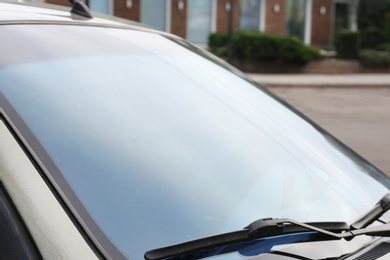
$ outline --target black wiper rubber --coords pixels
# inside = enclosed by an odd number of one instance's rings
[[[267,219],[261,219],[254,222],[242,230],[217,235],[198,239],[170,246],[152,250],[145,253],[144,257],[148,260],[166,259],[175,256],[184,255],[201,250],[212,248],[224,245],[230,245],[246,241],[275,236],[313,231],[316,231],[326,236],[322,238],[322,240],[333,239],[340,239],[343,237],[337,237],[338,233],[349,230],[349,226],[344,222],[332,222],[302,223],[287,219],[275,219],[269,218]]]
[[[169,246],[152,250],[145,253],[144,258],[148,260],[166,259],[173,256],[187,254],[191,252],[214,247],[221,246],[219,245],[233,244],[241,242],[248,240],[248,230],[241,230],[238,231],[212,236],[190,241]]]
[[[372,209],[358,220],[351,224],[351,229],[359,229],[367,227],[369,225],[379,218],[387,211],[390,209],[390,193],[388,193],[375,205],[373,209]]]
[[[308,241],[330,240],[345,239],[350,240],[356,236],[365,235],[373,236],[390,237],[390,223],[366,228],[390,209],[390,194],[386,194],[371,210],[350,226],[343,222],[319,222],[303,223],[289,219],[271,219],[273,218],[260,219],[252,223],[242,230],[232,232],[203,238],[148,251],[144,254],[145,259],[150,260],[166,259],[177,256],[184,256],[196,252],[207,249],[236,244],[241,242],[252,241],[257,239],[273,237],[281,235],[293,234],[297,234],[305,232],[316,232],[319,236],[313,240]]]

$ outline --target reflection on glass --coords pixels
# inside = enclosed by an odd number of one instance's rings
[[[130,258],[142,259],[144,252],[150,249],[210,235],[240,229],[255,220],[264,217],[287,217],[303,221],[332,220],[349,221],[367,210],[386,192],[385,188],[366,174],[370,169],[357,164],[311,125],[272,98],[262,89],[227,69],[193,52],[188,44],[179,45],[160,35],[138,31],[89,27],[63,26],[60,31],[56,26],[18,26],[9,30],[15,33],[22,31],[18,48],[24,52],[14,52],[12,56],[0,52],[0,61],[15,59],[10,66],[3,66],[0,71],[0,89],[40,142],[94,220],[117,248]],[[0,27],[0,39],[5,49],[12,49],[14,42],[1,36],[8,27]],[[32,46],[45,46],[40,50],[32,49],[33,55],[21,55]],[[87,53],[80,53],[79,46],[86,46]]]

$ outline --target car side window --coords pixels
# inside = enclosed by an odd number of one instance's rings
[[[6,191],[2,183],[0,181],[0,259],[42,259],[42,258],[33,241],[29,233],[17,211]]]

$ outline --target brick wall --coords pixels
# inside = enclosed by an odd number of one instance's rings
[[[325,46],[331,43],[333,0],[312,0],[312,17],[311,40],[311,44],[317,46]],[[286,10],[286,0],[266,0],[266,11],[265,32],[272,33],[283,35],[285,34]],[[189,0],[171,0],[171,33],[175,34],[183,38],[187,37],[188,1]],[[114,15],[120,17],[136,21],[140,21],[141,17],[141,0],[132,0],[132,5],[130,9],[126,7],[126,0],[114,0]],[[226,4],[230,0],[217,0],[217,13],[216,30],[220,32],[228,30],[228,18],[229,14],[226,10]],[[234,0],[233,15],[233,30],[239,30],[239,0]],[[48,3],[70,6],[68,0],[45,0]],[[183,9],[179,10],[178,6],[180,1],[184,3]],[[275,12],[274,6],[279,4],[279,12]],[[319,13],[321,8],[325,8],[326,12],[323,14]]]
[[[269,33],[272,33],[284,35],[285,33],[286,10],[286,1],[284,0],[267,0],[266,3],[266,16],[265,31]],[[279,12],[275,12],[274,7],[275,5],[279,5]]]
[[[332,23],[333,1],[331,0],[313,0],[312,5],[313,9],[312,10],[312,17],[311,40],[311,44],[317,46],[325,46],[330,44],[331,42]],[[321,15],[321,7],[326,12]]]
[[[140,0],[132,0],[132,3],[131,8],[127,8],[126,4],[126,0],[115,0],[114,3],[114,7],[113,14],[116,16],[120,17],[139,22],[140,20]]]
[[[66,6],[72,7],[70,6],[72,6],[69,2],[68,0],[46,0],[46,3],[53,4],[61,5]]]
[[[187,32],[187,8],[188,4],[187,0],[171,0],[172,4],[171,9],[171,29],[170,27],[171,33],[172,33],[179,36],[183,38],[186,38]],[[183,2],[183,8],[181,11],[179,8],[179,2]]]
[[[219,32],[227,32],[228,30],[229,16],[229,12],[226,11],[226,4],[230,2],[230,0],[218,0],[217,3],[217,14],[216,31]],[[239,28],[239,1],[237,0],[233,0],[233,30],[238,30]]]

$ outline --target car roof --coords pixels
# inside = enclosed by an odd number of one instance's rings
[[[72,7],[67,7],[49,4],[42,4],[27,2],[23,2],[23,0],[16,1],[8,0],[0,0],[0,25],[9,24],[69,24],[89,26],[116,27],[139,30],[147,31],[162,34],[169,34],[154,29],[146,25],[136,22],[112,16],[96,13],[92,13],[93,17],[92,19],[73,14],[71,12]]]

